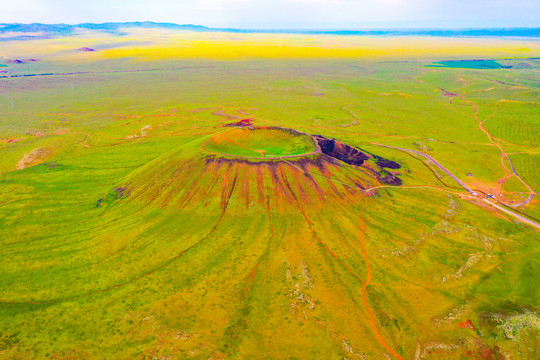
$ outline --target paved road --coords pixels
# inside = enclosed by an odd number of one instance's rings
[[[474,191],[470,188],[458,178],[455,176],[448,170],[430,156],[424,153],[418,151],[407,149],[401,148],[385,145],[374,143],[372,143],[373,145],[400,150],[403,151],[417,154],[427,159],[433,163],[446,173],[452,178],[460,185],[466,190],[470,193],[474,193]]]
[[[491,202],[486,199],[482,199],[482,201],[513,217],[517,219],[519,221],[523,223],[527,224],[540,230],[540,224],[513,212],[505,208]]]
[[[424,153],[414,150],[396,147],[374,143],[371,144],[379,146],[417,154],[429,160],[445,172],[466,190],[472,195],[476,195],[476,193],[458,178],[434,159],[430,156]],[[540,224],[536,222],[507,209],[492,202],[486,199],[482,198],[481,200],[487,204],[513,217],[517,220],[523,223],[531,226],[539,230],[540,230]]]

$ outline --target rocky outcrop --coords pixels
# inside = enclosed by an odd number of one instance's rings
[[[314,139],[318,142],[320,148],[323,153],[333,157],[351,165],[355,165],[359,166],[363,164],[365,160],[372,158],[368,155],[355,148],[345,144],[337,140],[333,139],[328,139],[323,137],[319,135],[313,135]]]
[[[402,183],[401,179],[394,174],[383,169],[398,169],[402,166],[396,162],[374,155],[366,153],[358,149],[348,145],[335,139],[329,139],[319,135],[313,135],[313,137],[317,142],[322,152],[327,155],[351,165],[360,166],[364,165],[365,161],[373,159],[379,170],[374,169],[371,165],[365,166],[371,170],[381,183],[387,185],[400,186]]]
[[[224,126],[228,127],[249,127],[253,126],[253,120],[251,119],[243,119],[241,120],[233,123],[229,123]]]

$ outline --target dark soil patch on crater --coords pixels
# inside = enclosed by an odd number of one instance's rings
[[[116,201],[128,198],[131,194],[131,190],[125,187],[116,187],[111,191],[104,197],[97,200],[96,205],[97,208],[108,205],[110,205]]]
[[[396,162],[380,157],[375,157],[377,165],[383,168],[396,169],[400,169],[401,167],[401,165]]]
[[[317,142],[322,152],[327,155],[346,163],[350,165],[358,166],[362,166],[372,171],[377,178],[384,184],[398,186],[402,184],[402,181],[395,174],[383,169],[397,169],[401,168],[401,165],[394,161],[389,160],[379,156],[368,153],[362,150],[348,145],[335,139],[329,139],[319,135],[313,135],[313,137]],[[374,164],[370,165],[366,164],[366,161],[374,159]],[[374,168],[378,166],[378,170]]]
[[[370,159],[371,157],[357,149],[334,139],[328,139],[318,135],[313,136],[318,143],[320,148],[323,153],[340,160],[348,164],[360,166],[365,162],[363,161]]]
[[[402,180],[395,175],[394,174],[383,171],[383,176],[380,172],[376,174],[380,182],[387,185],[399,186],[402,185]]]

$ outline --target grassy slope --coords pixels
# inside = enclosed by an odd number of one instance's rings
[[[211,113],[216,111],[255,119],[257,125],[277,125],[336,138],[402,163],[404,185],[450,186],[448,190],[459,191],[451,179],[407,154],[370,145],[374,142],[428,152],[463,180],[490,183],[504,176],[497,149],[490,145],[473,118],[471,104],[443,96],[439,88],[458,93],[480,106],[480,116],[495,114],[486,123],[492,133],[507,142],[518,172],[536,189],[536,174],[528,161],[536,156],[533,107],[539,90],[527,82],[537,71],[440,69],[425,68],[423,62],[378,62],[362,60],[302,60],[261,60],[245,62],[185,61],[126,62],[111,60],[81,65],[89,68],[190,67],[183,70],[15,79],[0,79],[0,139],[24,138],[13,143],[0,142],[0,251],[4,260],[0,266],[1,301],[0,308],[0,358],[138,358],[174,355],[180,358],[335,358],[380,358],[388,351],[377,341],[362,299],[362,284],[368,277],[363,240],[373,276],[366,295],[378,329],[390,347],[409,359],[418,351],[428,358],[450,358],[498,346],[504,354],[527,357],[538,348],[537,328],[516,331],[518,339],[504,335],[504,324],[539,306],[536,284],[538,238],[537,233],[438,190],[397,188],[379,190],[377,196],[367,197],[347,186],[355,179],[368,186],[378,183],[367,173],[349,168],[306,166],[312,177],[283,162],[273,172],[270,167],[239,163],[221,165],[203,160],[202,144],[231,120]],[[19,160],[37,148],[50,151],[42,164],[16,171]],[[458,327],[457,323],[470,318],[480,332]],[[524,89],[497,83],[518,77]],[[510,120],[514,113],[520,125],[517,129]],[[536,199],[530,206],[533,216],[538,205]],[[512,191],[523,191],[518,184],[511,184]],[[508,317],[496,322],[494,313]],[[452,345],[456,351],[439,350]],[[500,99],[519,99],[508,104]]]

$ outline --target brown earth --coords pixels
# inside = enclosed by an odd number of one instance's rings
[[[471,320],[469,318],[468,320],[461,322],[458,325],[459,327],[467,329],[475,330],[475,328]]]
[[[27,154],[18,162],[17,166],[17,170],[21,170],[31,166],[33,166],[43,162],[51,153],[51,151],[47,149],[43,148],[39,148]]]
[[[382,183],[388,185],[398,186],[402,185],[402,180],[395,175],[390,173],[388,175],[384,176],[380,176],[379,179],[381,182]]]
[[[241,121],[226,124],[223,126],[230,127],[249,127],[253,126],[253,120],[251,119],[242,119]]]
[[[12,138],[4,139],[0,140],[0,142],[13,143],[24,139],[24,137],[20,137],[22,138]]]

